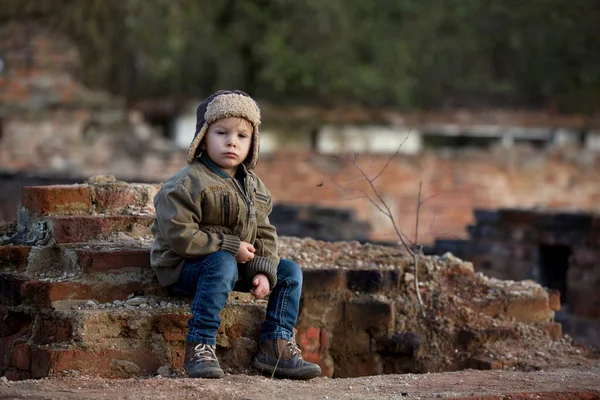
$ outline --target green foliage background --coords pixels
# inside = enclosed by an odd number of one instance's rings
[[[240,88],[257,97],[279,103],[326,105],[392,106],[408,109],[511,107],[542,108],[570,112],[595,112],[600,104],[600,0],[588,0],[261,0],[0,0],[0,25],[22,20],[42,24],[69,34],[79,46],[84,64],[82,76],[90,86],[107,88],[132,100],[150,96],[187,96],[202,97],[219,88]]]

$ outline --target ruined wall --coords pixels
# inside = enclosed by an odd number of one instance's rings
[[[533,279],[544,286],[560,292],[562,304],[562,309],[556,318],[563,323],[566,332],[584,342],[600,347],[600,293],[597,289],[600,285],[600,213],[564,212],[540,209],[504,209],[496,212],[482,211],[475,213],[476,221],[470,229],[470,240],[455,244],[460,254],[473,262],[476,269],[496,278],[517,280]],[[439,252],[451,249],[448,243],[442,243]]]
[[[598,209],[600,201],[600,154],[564,151],[555,153],[541,152],[524,149],[514,149],[509,153],[502,151],[495,152],[462,151],[443,153],[425,153],[418,155],[398,157],[391,161],[376,183],[378,189],[390,207],[403,231],[412,237],[414,233],[417,197],[420,181],[423,185],[422,198],[427,200],[420,208],[420,240],[424,243],[433,243],[436,238],[456,239],[468,237],[467,227],[474,222],[473,209],[494,209],[510,207],[538,207],[593,211]],[[361,190],[368,190],[366,183],[360,176],[358,170],[348,157],[333,158],[310,153],[280,153],[263,155],[255,170],[271,190],[275,202],[290,205],[310,205],[353,210],[357,219],[368,223],[372,227],[368,239],[379,242],[397,242],[388,218],[365,200]],[[144,182],[158,182],[167,178],[184,164],[184,151],[170,152],[159,153],[145,152],[140,158],[122,157],[120,164],[107,159],[102,164],[82,163],[78,170],[83,177],[95,174],[98,170],[109,171],[122,180],[126,169]],[[383,168],[388,160],[386,156],[359,155],[358,161],[364,170],[374,176]],[[14,218],[19,199],[19,192],[3,193],[4,198],[12,197],[13,211],[8,215],[1,215],[0,219],[8,220]]]
[[[111,377],[147,376],[162,371],[181,373],[190,303],[188,299],[170,298],[157,283],[149,264],[149,225],[153,219],[152,198],[158,186],[119,182],[104,176],[82,184],[24,188],[16,232],[4,229],[0,245],[0,345],[0,374],[10,379],[38,378],[73,371]],[[296,337],[306,359],[320,364],[326,377],[346,377],[388,373],[440,371],[468,368],[537,368],[544,352],[574,353],[575,349],[561,336],[561,326],[553,321],[559,300],[534,282],[502,282],[474,273],[472,265],[448,254],[442,257],[423,257],[416,276],[411,257],[398,248],[348,242],[327,243],[306,239],[281,238],[280,256],[298,261],[305,276]],[[265,314],[265,301],[255,301],[248,294],[233,292],[221,316],[223,321],[217,336],[218,353],[224,368],[231,372],[245,371],[256,348],[258,328]],[[416,289],[423,297],[423,309],[418,305]],[[507,348],[517,345],[520,350],[507,353]]]

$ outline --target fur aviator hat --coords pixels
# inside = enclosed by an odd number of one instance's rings
[[[213,94],[200,103],[197,109],[197,115],[196,130],[194,138],[187,152],[187,161],[190,165],[201,151],[200,144],[207,131],[209,125],[217,120],[228,117],[239,117],[248,120],[253,128],[252,142],[250,150],[244,163],[248,169],[253,169],[256,165],[259,153],[260,119],[260,110],[258,104],[249,95],[242,91],[238,90],[222,90]]]

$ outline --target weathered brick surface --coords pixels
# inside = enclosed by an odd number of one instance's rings
[[[544,296],[540,296],[538,297],[517,297],[509,299],[506,311],[506,315],[510,317],[514,317],[517,321],[529,323],[536,322],[549,322],[554,318],[554,313],[550,308],[548,302],[548,298]]]
[[[161,363],[159,359],[154,355],[150,349],[142,347],[133,349],[113,350],[109,349],[97,351],[88,351],[81,349],[67,349],[47,347],[40,347],[32,350],[32,360],[31,373],[33,378],[41,378],[53,373],[71,370],[77,370],[106,377],[117,378],[124,378],[142,375],[150,375],[156,372]]]
[[[397,291],[399,284],[399,279],[400,273],[396,270],[350,270],[347,274],[347,287],[349,290],[367,293],[375,293],[389,291]]]
[[[8,273],[0,273],[0,305],[7,306],[15,306],[21,304],[22,300],[21,293],[21,287],[23,283],[27,282],[28,279],[22,276],[14,274]]]
[[[551,339],[555,341],[560,340],[562,337],[562,326],[560,323],[552,322],[547,322],[545,323],[540,323],[536,325],[540,327],[540,328],[547,332]]]
[[[28,186],[22,188],[22,206],[33,212],[45,215],[65,215],[88,214],[92,212],[92,201],[88,185],[56,185],[54,186]]]
[[[342,295],[346,284],[346,271],[338,269],[305,269],[303,272],[303,296],[313,298],[335,298]]]
[[[356,329],[367,331],[372,334],[377,333],[386,333],[394,327],[395,317],[395,310],[394,303],[371,300],[363,301],[350,301],[345,304],[345,315],[348,324]]]
[[[18,272],[22,272],[26,269],[29,254],[31,250],[31,246],[13,245],[2,245],[0,248],[0,270],[8,270]]]
[[[104,217],[100,216],[62,217],[52,217],[53,234],[57,243],[79,243],[101,238],[117,232],[127,232],[137,234],[150,234],[149,228],[154,218],[150,216],[133,216],[125,215],[123,216],[108,216]]]
[[[116,273],[128,268],[150,268],[150,249],[132,249],[130,250],[77,250],[76,252],[79,258],[80,265],[85,273],[112,272]]]
[[[141,208],[154,212],[153,197],[158,191],[161,185],[137,184],[128,184],[124,182],[121,183],[98,185],[92,186],[91,190],[94,201],[95,212],[106,214],[118,214],[128,207]]]
[[[117,300],[125,300],[131,293],[143,293],[149,295],[165,295],[165,291],[157,283],[151,284],[146,282],[128,281],[110,283],[104,282],[85,282],[65,281],[61,282],[39,281],[31,281],[24,283],[21,287],[21,298],[23,304],[44,308],[49,308],[53,307],[53,302],[67,300],[78,300],[93,299],[102,303]]]

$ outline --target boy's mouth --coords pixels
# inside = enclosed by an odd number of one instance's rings
[[[236,154],[232,152],[228,152],[224,153],[224,156],[232,158],[237,158],[237,154]]]

